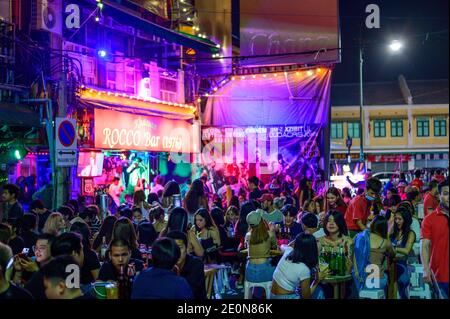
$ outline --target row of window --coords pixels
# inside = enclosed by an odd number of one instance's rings
[[[404,137],[403,121],[402,119],[390,119],[391,129],[391,137]],[[417,137],[428,137],[430,134],[430,126],[429,119],[417,119]],[[447,136],[446,127],[446,118],[436,118],[434,121],[434,137],[440,137]],[[331,139],[343,139],[344,137],[343,122],[331,123]],[[386,120],[374,120],[374,137],[386,137]],[[360,138],[360,127],[359,122],[347,122],[347,136],[354,138]]]
[[[331,126],[331,138],[334,139],[340,139],[344,138],[343,126],[343,122],[338,122],[336,123],[332,123]],[[349,136],[352,138],[360,138],[360,127],[359,122],[348,122],[347,125],[347,135],[345,136]]]

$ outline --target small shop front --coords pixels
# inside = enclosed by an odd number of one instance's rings
[[[116,207],[123,203],[131,203],[134,191],[143,190],[147,196],[155,186],[155,176],[159,175],[167,181],[173,179],[180,183],[191,177],[191,166],[192,154],[199,152],[199,133],[195,133],[198,126],[194,120],[195,107],[185,105],[167,105],[137,100],[131,103],[129,98],[105,95],[99,98],[98,94],[93,98],[94,94],[88,94],[81,100],[85,107],[78,117],[79,136],[81,136],[76,173],[73,190],[85,196],[98,199],[98,195],[108,194]]]

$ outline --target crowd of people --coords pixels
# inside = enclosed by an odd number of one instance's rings
[[[99,298],[99,283],[115,282],[118,286],[117,298],[130,299],[206,299],[205,264],[227,264],[230,269],[230,285],[237,289],[243,288],[246,281],[254,283],[271,282],[270,297],[262,290],[255,289],[251,294],[256,298],[288,299],[333,298],[333,286],[327,278],[338,276],[352,278],[345,282],[344,298],[358,298],[360,290],[379,289],[386,291],[393,284],[402,300],[408,298],[410,275],[408,261],[414,254],[414,245],[420,245],[420,256],[415,256],[423,266],[425,283],[437,283],[441,296],[448,299],[448,223],[449,189],[448,179],[438,173],[425,185],[418,170],[410,184],[405,180],[391,181],[385,184],[366,173],[364,182],[340,190],[333,186],[318,190],[314,188],[314,181],[305,177],[296,184],[277,175],[266,185],[253,175],[243,183],[236,179],[227,178],[220,187],[212,187],[208,173],[191,182],[187,191],[173,180],[165,183],[158,177],[158,187],[147,196],[143,190],[135,191],[131,203],[121,204],[102,220],[98,205],[88,205],[82,200],[71,200],[54,211],[40,199],[32,200],[26,213],[20,202],[20,189],[14,184],[4,185],[0,213],[0,299],[82,299]],[[375,286],[366,284],[369,276],[377,282]],[[367,273],[368,266],[376,267],[376,273]],[[67,272],[68,267],[78,268],[78,272]]]

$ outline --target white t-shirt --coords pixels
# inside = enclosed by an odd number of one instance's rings
[[[302,281],[310,278],[311,274],[310,269],[303,263],[294,263],[291,261],[286,259],[289,254],[293,251],[293,247],[287,247],[275,270],[272,278],[276,281],[279,286],[288,291],[295,291]]]

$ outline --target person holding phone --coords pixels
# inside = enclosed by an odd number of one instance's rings
[[[30,258],[26,256],[26,250],[14,257],[14,265],[15,273],[13,281],[19,285],[23,285],[26,290],[30,292],[35,299],[46,299],[43,281],[43,276],[40,269],[44,265],[51,259],[51,253],[50,248],[55,239],[54,235],[46,234],[39,235],[33,248],[34,254],[34,258]]]
[[[12,251],[10,247],[0,242],[0,300],[7,299],[33,299],[30,293],[24,289],[10,282],[11,273],[13,269],[13,258]]]

